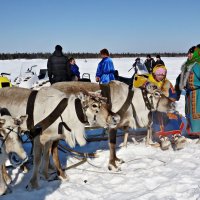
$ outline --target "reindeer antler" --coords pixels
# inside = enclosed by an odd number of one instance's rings
[[[91,92],[89,92],[86,90],[82,88],[80,88],[80,90],[82,93],[95,99],[98,101],[102,100],[103,101],[107,102],[107,98],[105,97],[103,97],[99,94]]]

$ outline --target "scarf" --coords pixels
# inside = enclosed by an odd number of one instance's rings
[[[184,89],[187,83],[188,78],[191,71],[193,67],[196,63],[199,63],[200,65],[200,48],[196,47],[193,54],[192,59],[189,60],[188,58],[187,61],[182,65],[181,70],[181,75],[180,79],[179,88],[180,90]]]
[[[189,60],[188,58],[185,64],[186,66],[187,67],[195,63],[196,62],[200,64],[200,48],[196,47],[193,54],[192,59]]]

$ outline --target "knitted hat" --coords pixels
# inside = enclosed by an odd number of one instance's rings
[[[197,46],[192,46],[188,51],[188,53],[194,53],[194,51],[196,47]]]
[[[160,64],[159,64],[155,66],[153,70],[153,74],[158,75],[163,74],[161,75],[166,75],[167,74],[167,70],[165,66]]]
[[[159,53],[157,56],[156,54],[156,58],[160,58],[160,57]]]
[[[62,47],[60,45],[56,45],[55,48],[55,50],[60,51],[62,51]]]

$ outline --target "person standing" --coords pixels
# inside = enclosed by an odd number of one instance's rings
[[[80,75],[79,68],[76,64],[75,59],[71,57],[69,60],[70,67],[72,76],[72,80],[74,81],[78,81],[80,79]]]
[[[62,47],[60,45],[56,45],[54,53],[50,56],[47,63],[47,67],[49,79],[50,83],[53,84],[57,82],[71,81],[71,71],[68,62],[68,58],[64,55],[62,51]]]
[[[96,73],[96,82],[103,83],[108,83],[113,80],[115,80],[115,75],[114,77],[115,71],[114,65],[112,60],[109,56],[109,51],[106,49],[102,49],[100,52],[101,57],[102,59],[100,63],[98,65]]]
[[[155,65],[155,61],[154,60],[149,53],[146,58],[145,63],[144,63],[149,73],[152,73],[153,69]]]
[[[156,60],[155,65],[162,64],[160,65],[165,65],[159,54],[157,55],[156,56]]]
[[[136,58],[134,64],[132,65],[135,72],[133,76],[135,76],[135,74],[140,74],[138,75],[144,74],[148,74],[148,72],[145,65],[142,63],[140,58],[138,58],[140,57]]]
[[[182,65],[181,69],[181,73],[179,78],[180,80],[179,85],[179,89],[182,90],[186,90],[185,103],[186,103],[185,108],[186,117],[187,121],[187,127],[188,135],[193,136],[199,136],[200,138],[200,43],[199,45],[191,47],[188,52],[188,58],[186,62]]]

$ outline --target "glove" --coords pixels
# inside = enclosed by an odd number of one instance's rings
[[[100,80],[100,78],[98,77],[96,77],[96,82],[99,82]]]
[[[158,87],[155,85],[149,82],[147,82],[145,86],[146,89],[148,93],[154,93],[156,89],[157,91]]]

